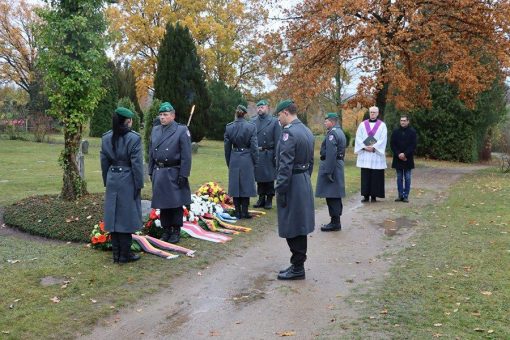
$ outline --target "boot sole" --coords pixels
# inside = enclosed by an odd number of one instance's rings
[[[305,279],[305,275],[292,277],[287,278],[285,277],[281,277],[280,275],[276,278],[279,280],[287,281],[290,280],[303,280]]]

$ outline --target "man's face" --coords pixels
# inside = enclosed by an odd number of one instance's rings
[[[171,123],[175,120],[175,111],[170,112],[166,111],[167,112],[160,112],[159,115],[161,125],[167,125]]]
[[[329,119],[325,119],[324,124],[325,128],[328,130],[330,130],[335,125],[334,122]]]
[[[400,120],[400,126],[404,128],[405,128],[409,125],[409,121],[407,117],[401,117]]]
[[[257,111],[258,115],[263,115],[267,114],[269,109],[268,105],[259,105],[261,106],[257,106]]]
[[[371,120],[373,120],[377,118],[379,113],[378,110],[374,109],[370,109],[369,114]]]
[[[289,118],[289,114],[287,110],[285,109],[278,113],[278,119],[281,125],[282,126],[286,126],[289,122],[288,123]]]

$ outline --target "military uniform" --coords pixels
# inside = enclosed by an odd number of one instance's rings
[[[292,266],[280,272],[279,279],[304,279],[304,263],[306,259],[307,243],[307,235],[313,231],[315,226],[314,205],[314,199],[311,181],[311,175],[313,170],[314,154],[314,138],[309,128],[304,125],[299,119],[296,119],[284,127],[277,148],[277,175],[275,188],[277,197],[278,230],[279,236],[286,239],[292,254],[290,261]],[[294,102],[288,100],[280,103],[277,108],[277,113],[282,111],[281,107]],[[285,277],[286,273],[292,272],[291,277]]]
[[[238,118],[233,122],[227,124],[224,136],[224,145],[225,159],[229,170],[228,175],[229,180],[228,189],[229,195],[233,197],[236,210],[236,216],[239,218],[248,218],[252,217],[248,213],[249,197],[256,197],[255,178],[254,170],[258,160],[259,155],[255,124],[243,118]]]
[[[275,194],[274,185],[274,181],[276,177],[276,162],[275,151],[281,132],[281,128],[277,118],[269,114],[258,114],[253,120],[257,129],[257,137],[259,153],[259,160],[255,168],[255,179],[257,183],[257,192],[259,196],[259,200],[253,207],[263,207],[267,209],[272,209],[272,200]],[[263,100],[256,105],[268,105],[267,101]]]
[[[326,231],[341,230],[340,218],[343,209],[342,200],[345,195],[344,166],[344,159],[346,144],[346,137],[339,125],[336,125],[328,131],[322,143],[320,153],[320,163],[316,189],[316,197],[326,198],[331,222],[320,229]]]
[[[114,149],[112,141],[113,131],[111,130],[102,135],[100,158],[103,182],[106,189],[104,203],[104,227],[112,236],[113,262],[126,262],[140,258],[130,252],[131,242],[131,234],[141,229],[143,225],[140,192],[143,187],[143,161],[141,139],[139,134],[125,127],[124,134],[118,136]],[[133,113],[127,109],[121,110],[115,110],[128,118],[133,117]]]
[[[174,121],[167,125],[159,125],[154,127],[152,131],[149,149],[149,158],[148,173],[151,178],[153,191],[152,198],[152,208],[161,209],[161,214],[160,214],[162,227],[168,231],[163,238],[169,238],[175,242],[179,242],[180,228],[183,223],[183,206],[191,204],[191,192],[188,180],[191,170],[192,159],[191,152],[191,137],[188,128],[184,125]]]

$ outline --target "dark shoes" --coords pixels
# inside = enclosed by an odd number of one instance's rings
[[[398,197],[400,198],[395,199],[395,202],[399,202],[399,201],[407,203],[409,203],[409,202],[408,198]]]
[[[402,202],[409,203],[409,202],[408,198],[404,198],[403,197]]]
[[[338,216],[333,216],[335,217],[331,217],[331,222],[321,227],[321,231],[327,232],[332,231],[337,231],[341,230],[341,226],[340,217]]]
[[[369,202],[369,197],[368,196],[364,196],[364,197],[361,201],[362,203]]]
[[[266,210],[272,209],[272,205],[273,195],[267,195],[267,197],[264,205],[264,209],[268,209]]]
[[[180,235],[181,227],[170,227],[170,236],[168,240],[169,243],[174,243],[172,244],[179,243],[180,239]]]
[[[139,260],[141,257],[138,255],[129,251],[126,255],[122,256],[122,254],[119,258],[119,263],[124,263],[133,262]]]
[[[372,196],[374,197],[371,197],[371,202],[377,202],[376,197]]]
[[[403,198],[402,197],[398,197],[399,198],[395,199],[395,202],[399,202],[403,200]]]
[[[253,206],[254,208],[258,208],[265,207],[266,204],[266,200],[265,195],[259,195],[259,199],[258,200]]]
[[[277,279],[280,280],[301,280],[305,279],[305,272],[304,267],[297,267],[293,265],[286,270],[282,272],[282,271],[278,274]]]
[[[164,227],[164,231],[160,239],[161,241],[168,242],[170,237],[171,237],[170,227]]]

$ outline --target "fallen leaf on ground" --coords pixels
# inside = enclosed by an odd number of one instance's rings
[[[486,296],[491,296],[492,294],[492,292],[488,291],[482,291],[481,293]]]
[[[443,334],[439,333],[435,333],[434,332],[433,337],[438,338],[443,336]]]
[[[2,334],[10,334],[10,331],[2,331]]]
[[[473,316],[477,316],[477,317],[481,316],[481,313],[477,311],[473,312],[470,314]]]
[[[14,260],[8,259],[7,262],[11,264],[14,264],[20,262],[20,260]]]
[[[474,331],[479,332],[484,332],[485,330],[481,328],[475,328]]]
[[[50,299],[53,303],[59,303],[60,301],[60,299],[56,296]]]
[[[209,335],[212,336],[220,336],[220,333],[217,331],[210,331]]]
[[[97,300],[91,299],[90,300],[91,302],[95,304],[96,302],[97,304]]]
[[[442,323],[435,323],[434,326],[437,327],[441,327],[442,325]]]
[[[141,313],[143,309],[137,309],[136,311],[140,313],[140,311]]]
[[[491,329],[486,332],[490,334],[494,333],[494,330]]]
[[[91,219],[93,217],[90,215],[85,218],[87,219]]]
[[[282,331],[280,332],[276,332],[277,335],[281,337],[291,336],[295,336],[296,334],[296,332],[294,331]]]
[[[388,310],[386,309],[382,310],[381,309],[380,314],[388,314]]]

